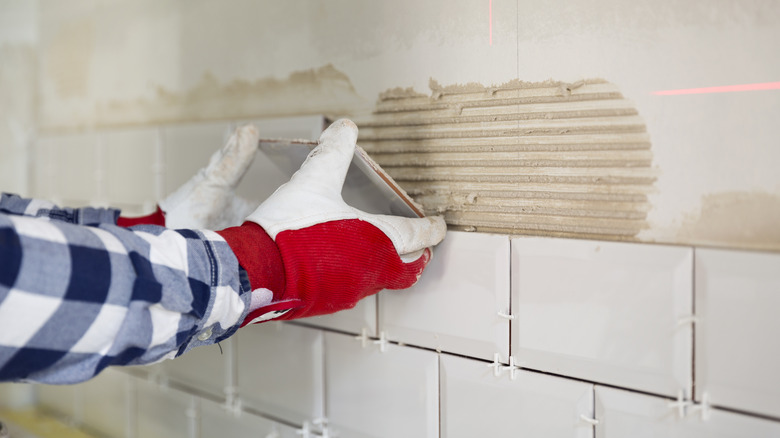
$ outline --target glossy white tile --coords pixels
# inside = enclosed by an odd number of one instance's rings
[[[79,421],[83,411],[83,404],[79,385],[42,385],[36,385],[36,396],[38,405],[41,409],[58,417],[72,420]]]
[[[780,422],[772,421],[712,408],[703,411],[701,404],[689,404],[683,408],[681,416],[679,408],[672,400],[611,388],[596,386],[596,438],[647,437],[692,438],[716,438],[769,437],[780,436]]]
[[[441,359],[441,416],[442,438],[450,438],[488,436],[521,436],[589,438],[593,436],[593,426],[584,419],[593,419],[593,385],[568,379],[525,371],[515,371],[513,380],[509,371],[502,371],[498,377],[484,362],[442,354]]]
[[[780,379],[776,376],[780,366],[780,342],[776,339],[780,329],[780,254],[703,249],[697,249],[696,254],[696,360],[696,399],[700,400],[706,395],[715,405],[780,417]]]
[[[198,170],[207,166],[212,155],[224,146],[231,132],[231,127],[229,123],[197,123],[166,126],[162,128],[164,175],[164,192],[166,196],[174,191],[196,174]]]
[[[376,296],[371,296],[359,301],[354,308],[338,312],[334,314],[313,317],[296,320],[296,323],[309,326],[341,331],[354,334],[361,334],[365,329],[368,336],[377,336],[377,300]]]
[[[81,397],[83,405],[83,423],[91,430],[96,431],[105,436],[120,437],[125,436],[128,429],[128,422],[136,420],[128,416],[128,404],[131,400],[128,395],[131,377],[124,373],[108,368],[96,377],[79,385],[82,392]]]
[[[98,157],[98,140],[95,134],[75,134],[43,137],[36,141],[36,161],[34,183],[36,196],[46,199],[62,200],[68,202],[68,206],[74,202],[82,205],[97,198],[101,189],[98,183],[98,175],[101,169]]]
[[[136,383],[136,398],[137,420],[135,428],[138,437],[161,437],[172,438],[176,437],[187,438],[191,437],[194,429],[196,429],[197,413],[197,400],[191,395],[169,388],[162,387],[137,378]]]
[[[278,322],[271,322],[244,327],[237,335],[238,355],[238,391],[244,404],[264,413],[298,424],[323,416],[323,345],[322,332],[314,329]]]
[[[386,346],[385,352],[381,352],[379,346],[372,344],[365,348],[351,336],[328,332],[325,334],[326,378],[326,413],[332,432],[342,437],[412,437],[431,438],[438,437],[439,403],[438,355],[434,352],[391,344]]]
[[[433,258],[417,284],[408,290],[398,291],[384,291],[379,294],[379,332],[384,331],[388,339],[401,342],[484,359],[492,359],[497,352],[505,361],[509,354],[509,319],[498,314],[510,314],[510,244],[507,236],[450,231],[443,242],[435,248]]]
[[[200,399],[200,437],[250,437],[273,438],[296,438],[301,436],[296,433],[296,428],[273,421],[250,413],[242,412],[237,415],[225,409],[224,405],[205,399]]]
[[[218,397],[225,397],[225,388],[232,385],[229,372],[231,348],[233,340],[231,339],[222,342],[221,346],[216,344],[193,349],[184,355],[172,360],[161,362],[163,375],[173,382],[178,382],[204,392],[210,393]]]
[[[101,181],[105,186],[106,199],[112,205],[131,205],[154,204],[157,200],[156,188],[158,175],[154,168],[159,164],[158,155],[158,144],[161,140],[157,129],[132,129],[120,131],[112,131],[101,134],[99,139],[103,157]]]
[[[692,382],[692,329],[689,322],[692,315],[692,249],[684,247],[544,238],[518,238],[512,240],[512,305],[515,318],[512,322],[512,356],[525,367],[675,397],[679,390],[689,393]]]

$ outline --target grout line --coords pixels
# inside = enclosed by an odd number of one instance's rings
[[[154,170],[155,184],[155,195],[157,202],[165,198],[166,193],[165,180],[166,171],[167,171],[164,151],[166,142],[164,129],[160,125],[156,129],[155,156]]]
[[[513,279],[512,272],[513,274],[512,239],[508,237],[509,243],[509,286],[509,314],[514,315],[513,301],[512,297],[513,297],[514,288]],[[513,329],[514,319],[508,321],[509,325],[509,334],[508,338],[509,342],[508,351],[510,358],[513,354],[512,347],[512,333]]]
[[[138,414],[137,403],[137,395],[136,378],[131,374],[126,374],[126,407],[125,430],[125,438],[137,438],[137,418]]]
[[[596,388],[594,384],[591,388],[592,394],[591,392],[592,398],[592,407],[591,418],[592,418],[598,421],[599,419],[596,414]],[[592,437],[596,437],[597,432],[596,428],[599,423],[594,423],[596,424],[592,424]]]
[[[443,427],[442,420],[443,419],[442,412],[442,354],[438,352],[437,357],[437,372],[438,394],[438,437],[442,438],[442,431]]]
[[[199,388],[174,380],[168,380],[167,384],[167,388],[219,404],[224,404],[226,400],[224,397],[217,396],[212,393],[207,392]],[[246,406],[242,406],[241,411],[246,413],[264,418],[280,424],[295,428],[301,428],[302,425],[280,418],[268,413],[260,411],[251,407]],[[160,389],[159,385],[148,381],[146,377],[137,372],[127,372],[127,375],[144,382],[152,383],[155,388]]]
[[[741,410],[734,408],[725,407],[720,405],[712,404],[711,403],[710,407],[723,411],[731,413],[737,414],[770,421],[776,422],[780,422],[780,416],[774,416]],[[694,405],[700,405],[701,403],[695,401]]]
[[[695,395],[696,391],[696,339],[697,323],[695,322],[691,324],[691,366],[690,399],[696,401]],[[691,279],[691,313],[695,318],[696,314],[696,260],[697,252],[695,246],[692,249],[692,264],[691,268],[692,272]]]
[[[326,353],[326,338],[324,330],[320,330],[321,347],[322,365],[321,369],[322,385],[322,398],[321,402],[322,416],[325,418],[329,418],[329,412],[327,400],[328,400],[327,370]]]

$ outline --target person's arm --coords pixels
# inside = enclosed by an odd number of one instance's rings
[[[60,207],[49,201],[37,199],[23,198],[15,194],[3,193],[0,196],[0,214],[45,218],[74,224],[87,225],[116,224],[121,212],[118,209],[89,207],[78,208]]]
[[[246,280],[242,281],[236,258],[224,240],[213,231],[171,230],[156,226],[139,226],[131,230],[112,225],[88,227],[63,222],[0,214],[0,381],[32,381],[48,383],[75,383],[91,378],[107,366],[146,364],[177,356],[196,346],[212,344],[232,335],[248,313],[250,296]]]

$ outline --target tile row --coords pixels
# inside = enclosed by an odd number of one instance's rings
[[[544,238],[520,238],[453,231],[437,249],[429,267],[415,288],[405,291],[384,291],[378,295],[378,303],[367,302],[357,308],[328,317],[302,320],[308,326],[342,331],[482,359],[513,363],[522,367],[665,396],[699,400],[707,399],[719,406],[780,417],[780,384],[773,371],[780,368],[780,343],[774,342],[774,334],[780,332],[780,254],[708,249],[695,249],[673,246]]]
[[[239,387],[263,387],[274,393],[283,382],[274,375],[278,369],[297,373],[296,382],[316,389],[319,371],[309,365],[322,366],[322,333],[318,330],[305,330],[307,326],[351,333],[372,352],[389,341],[511,365],[664,396],[711,403],[716,406],[780,418],[780,383],[773,372],[780,367],[780,346],[773,338],[780,329],[780,255],[707,249],[696,249],[695,268],[692,248],[541,238],[516,238],[451,231],[418,285],[407,291],[386,291],[345,313],[303,321],[305,325],[270,323],[267,328],[248,327],[223,345],[197,349],[184,357],[158,366],[159,374],[219,397],[230,396]],[[322,396],[298,397],[295,386],[270,402],[257,393],[240,395],[244,402],[297,424],[323,415]],[[254,372],[260,367],[270,373]]]
[[[237,126],[250,122],[258,126],[263,138],[293,138],[316,139],[323,128],[323,116],[305,116],[276,119],[267,119],[214,123],[187,124],[75,134],[43,136],[35,142],[34,151],[36,165],[33,181],[33,196],[50,199],[67,206],[94,204],[118,206],[131,213],[148,212],[157,201],[173,191],[207,165],[212,154],[221,148]],[[258,154],[237,191],[240,196],[258,202],[264,199],[289,177],[262,154]]]
[[[186,386],[160,385],[156,379],[145,379],[112,369],[88,383],[75,387],[39,387],[40,403],[48,409],[75,419],[88,428],[109,436],[169,436],[173,437],[226,436],[306,436],[303,430],[311,430],[310,437],[468,437],[479,436],[612,437],[635,436],[640,430],[648,436],[710,437],[775,436],[780,432],[780,422],[726,411],[708,404],[649,395],[502,365],[390,343],[381,351],[342,333],[327,332],[286,324],[280,329],[269,325],[254,327],[241,341],[264,352],[253,357],[284,355],[287,359],[261,359],[252,370],[257,380],[239,384],[240,406],[226,404]],[[323,354],[319,365],[312,358],[298,357],[300,363],[293,368],[277,366],[298,353],[289,348],[267,347],[268,336],[285,339],[286,343],[315,340]],[[290,422],[290,417],[308,419]]]

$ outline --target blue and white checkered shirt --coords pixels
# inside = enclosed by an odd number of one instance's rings
[[[251,293],[234,254],[224,239],[214,232],[203,230],[173,230],[147,224],[124,229],[115,225],[119,210],[90,208],[64,209],[47,202],[3,194],[0,200],[0,381],[30,381],[61,384],[88,380],[109,365],[129,365],[148,364],[175,357],[194,347],[216,343],[232,335],[248,313]]]

